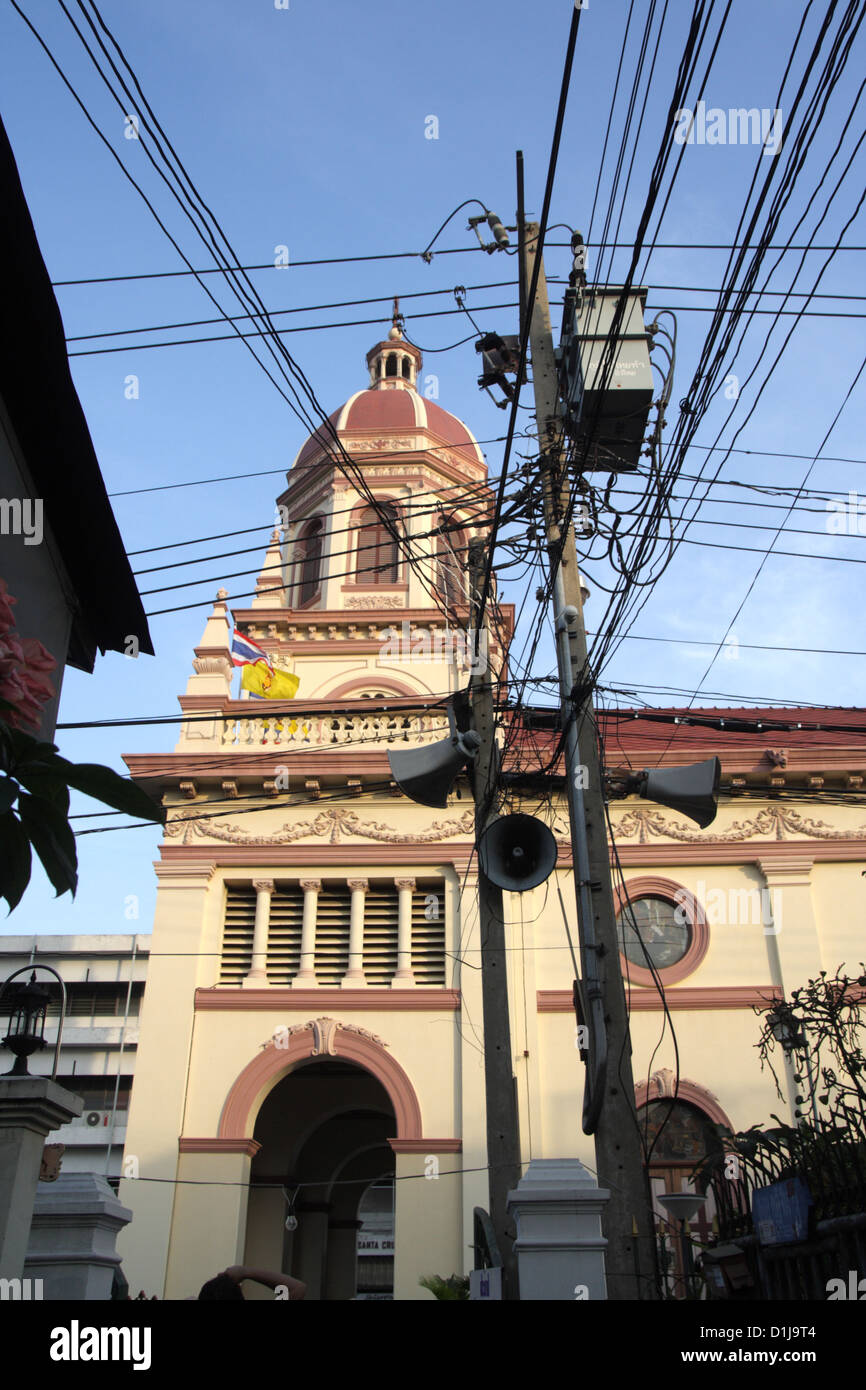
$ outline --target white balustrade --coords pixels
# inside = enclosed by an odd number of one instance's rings
[[[241,715],[221,720],[220,746],[237,750],[259,750],[263,747],[289,749],[307,747],[339,747],[355,744],[396,746],[402,744],[421,745],[438,741],[448,736],[448,723],[445,715],[419,713],[392,714],[360,713],[356,714],[276,715]]]

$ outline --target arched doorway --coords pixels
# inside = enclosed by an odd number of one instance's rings
[[[368,1267],[359,1265],[359,1234],[365,1219],[360,1209],[371,1186],[393,1182],[396,1161],[388,1140],[398,1133],[395,1110],[383,1083],[360,1065],[331,1056],[301,1061],[276,1084],[266,1097],[256,1116],[254,1138],[262,1145],[252,1163],[244,1263],[252,1266],[277,1267],[306,1282],[308,1300],[345,1301],[366,1293]],[[286,1220],[290,1212],[297,1218],[296,1230],[286,1230]],[[393,1273],[393,1220],[390,1231]]]
[[[649,1172],[660,1272],[667,1297],[683,1298],[688,1295],[687,1272],[684,1263],[680,1224],[661,1200],[663,1196],[691,1193],[702,1196],[704,1201],[685,1226],[693,1260],[712,1235],[716,1212],[712,1188],[693,1177],[695,1169],[709,1154],[722,1152],[724,1146],[719,1126],[731,1127],[713,1095],[693,1083],[682,1080],[674,1093],[673,1075],[666,1069],[652,1076],[648,1089],[645,1085],[638,1088],[638,1118],[649,1159]]]

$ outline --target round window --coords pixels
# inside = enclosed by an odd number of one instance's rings
[[[691,943],[691,928],[683,919],[683,910],[668,900],[655,897],[645,897],[628,904],[616,917],[620,948],[627,960],[636,966],[649,969],[647,956],[657,970],[673,966],[685,957]]]

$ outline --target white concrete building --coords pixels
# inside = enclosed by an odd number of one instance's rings
[[[49,1135],[49,1142],[64,1144],[62,1172],[90,1172],[116,1179],[120,1174],[138,1039],[138,1021],[147,970],[150,938],[136,935],[35,935],[0,937],[0,983],[21,966],[47,964],[57,969],[67,987],[67,1010],[62,1036],[57,1076],[58,1083],[84,1100],[83,1115]],[[37,972],[37,980],[53,988],[45,1027],[46,1048],[29,1059],[29,1070],[35,1075],[51,1075],[59,1015],[60,988],[50,974]],[[9,1071],[14,1059],[0,1041],[0,1071]]]

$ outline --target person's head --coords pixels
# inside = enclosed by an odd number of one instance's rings
[[[201,1301],[244,1301],[244,1296],[239,1284],[225,1274],[221,1273],[204,1284],[197,1298]]]

